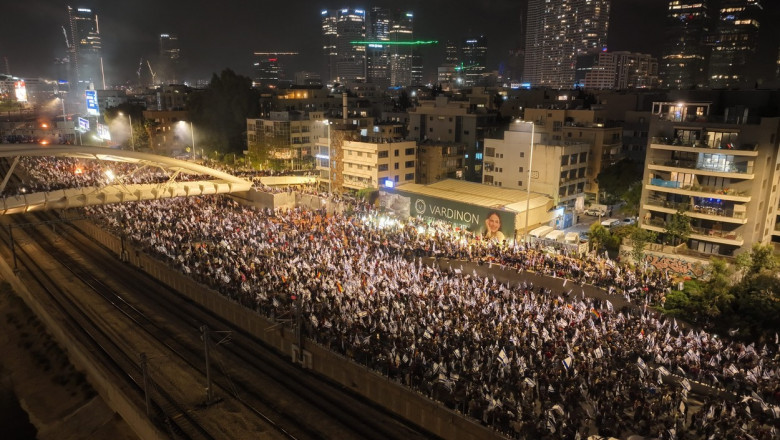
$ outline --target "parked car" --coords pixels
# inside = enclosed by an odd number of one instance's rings
[[[628,218],[624,218],[621,223],[625,226],[633,225],[636,223],[636,219],[632,217]]]
[[[590,208],[585,211],[585,214],[592,216],[602,216],[606,215],[606,211],[602,209],[598,208]]]

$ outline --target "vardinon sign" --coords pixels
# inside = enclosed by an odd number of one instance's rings
[[[499,209],[490,208],[438,198],[410,193],[397,189],[391,191],[380,189],[379,200],[380,207],[397,218],[404,219],[411,217],[421,218],[430,221],[438,220],[450,223],[455,227],[461,228],[483,236],[489,239],[501,240],[514,238],[515,213]]]

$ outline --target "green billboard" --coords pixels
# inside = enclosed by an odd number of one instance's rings
[[[491,208],[429,196],[410,193],[397,188],[380,190],[379,201],[380,207],[400,219],[411,217],[420,218],[430,221],[438,220],[447,222],[456,227],[461,228],[480,235],[486,239],[493,239],[498,241],[514,239],[515,212]]]

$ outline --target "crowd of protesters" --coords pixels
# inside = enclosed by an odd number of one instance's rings
[[[413,218],[403,222],[387,219],[361,201],[343,196],[322,195],[346,207],[328,215],[325,210],[262,210],[243,206],[224,196],[172,199],[85,208],[96,221],[130,238],[135,244],[188,275],[268,317],[290,316],[296,306],[303,313],[306,334],[312,339],[511,436],[519,438],[584,439],[595,433],[620,437],[633,433],[666,439],[734,438],[768,440],[780,436],[780,360],[777,339],[760,347],[722,338],[700,330],[686,329],[645,306],[661,304],[671,282],[667,274],[629,267],[599,255],[582,258],[518,244],[486,240],[469,232]],[[75,160],[27,158],[24,167],[31,179],[80,186],[104,175],[104,168],[74,174]],[[458,269],[457,261],[485,263],[518,274],[514,283],[502,282],[487,273]],[[561,291],[553,291],[524,281],[523,270],[568,280]],[[645,307],[614,307],[611,301],[589,298],[579,286],[593,284],[614,295],[615,304],[637,303]],[[456,261],[446,270],[424,262],[432,258]],[[689,403],[689,392],[696,386],[701,404]]]
[[[602,257],[579,259],[503,243],[489,242],[459,231],[428,227],[415,219],[404,223],[388,220],[357,201],[342,215],[299,209],[284,211],[256,210],[217,196],[91,207],[89,213],[188,275],[269,317],[289,315],[296,295],[305,318],[307,335],[317,342],[385,374],[499,430],[521,438],[583,438],[595,432],[617,436],[635,433],[663,438],[776,438],[779,420],[776,405],[780,399],[780,370],[776,343],[762,348],[724,340],[703,331],[683,330],[676,322],[651,314],[644,308],[618,310],[608,301],[594,300],[572,289],[556,292],[526,284],[511,285],[458,269],[443,270],[422,263],[422,257],[439,257],[496,263],[507,270],[528,270],[568,278],[574,287],[579,282],[593,283],[635,300],[663,295],[666,285],[664,275],[644,275]],[[732,392],[748,400],[708,404],[694,414],[688,414],[688,393],[692,382],[715,385],[712,392]]]

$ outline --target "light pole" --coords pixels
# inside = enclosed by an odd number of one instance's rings
[[[327,132],[327,149],[328,147],[327,155],[318,154],[317,157],[319,159],[327,159],[328,175],[328,193],[332,193],[332,184],[331,158],[331,122],[328,120],[323,120],[322,123],[326,126]]]
[[[134,144],[133,128],[131,115],[127,114],[126,116],[128,117],[130,130],[131,147],[132,151],[135,151]],[[121,116],[125,115],[121,112],[117,113]]]
[[[193,161],[195,160],[195,149],[194,134],[194,130],[192,121],[190,121],[189,124],[190,124],[191,134],[192,152],[191,156]]]
[[[530,235],[528,229],[529,225],[530,205],[530,194],[532,173],[533,153],[534,142],[535,128],[535,124],[531,121],[517,121],[518,123],[522,123],[531,124],[531,138],[530,147],[529,162],[528,173],[527,192],[527,196],[525,218],[525,230],[526,244],[529,245],[530,243]]]

